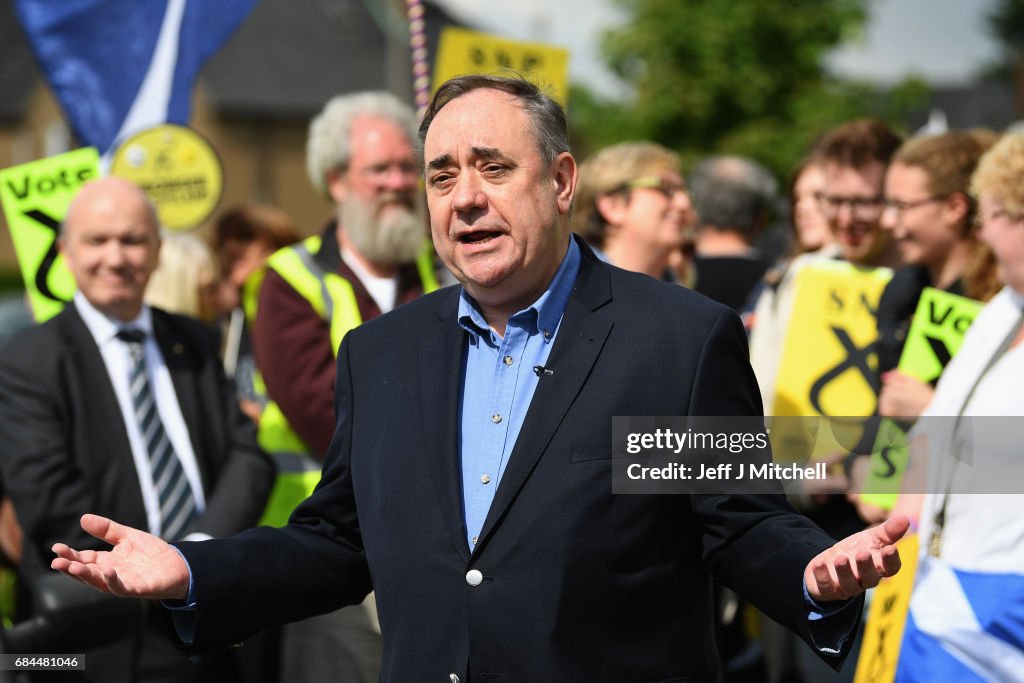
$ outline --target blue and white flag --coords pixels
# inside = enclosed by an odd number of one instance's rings
[[[1018,573],[966,571],[952,568],[945,562],[924,556],[919,568],[901,648],[895,683],[953,682],[962,683],[1001,683],[1024,682],[1024,576]]]
[[[16,10],[29,42],[78,140],[107,154],[122,139],[135,132],[164,123],[187,125],[190,114],[190,100],[195,78],[205,61],[214,54],[242,23],[258,0],[16,0]]]

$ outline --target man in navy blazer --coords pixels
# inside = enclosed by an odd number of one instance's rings
[[[687,290],[605,265],[569,236],[569,217],[577,174],[561,108],[526,81],[465,75],[440,87],[422,125],[427,195],[435,247],[462,286],[432,294],[350,332],[340,348],[335,400],[338,423],[320,486],[283,529],[258,529],[221,541],[172,546],[105,518],[85,516],[83,528],[115,545],[109,553],[81,553],[57,543],[52,567],[105,591],[176,601],[178,631],[198,649],[235,642],[266,626],[359,602],[372,587],[376,592],[384,643],[383,681],[462,681],[709,681],[721,677],[712,635],[711,580],[715,577],[794,630],[838,666],[861,611],[858,595],[900,566],[894,544],[908,527],[904,518],[833,544],[831,539],[788,507],[782,496],[704,495],[613,495],[611,488],[612,415],[758,415],[761,410],[740,322],[729,310]],[[503,369],[519,373],[509,385]]]

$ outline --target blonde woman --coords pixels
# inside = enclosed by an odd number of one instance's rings
[[[605,260],[624,269],[645,273],[659,279],[676,279],[669,266],[686,246],[686,231],[693,223],[692,209],[680,170],[680,161],[677,154],[655,143],[641,141],[620,143],[606,148],[586,160],[580,167],[580,178],[575,206],[574,228]]]

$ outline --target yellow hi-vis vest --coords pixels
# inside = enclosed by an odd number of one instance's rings
[[[267,260],[267,267],[271,268],[308,302],[319,316],[329,323],[331,346],[335,355],[345,334],[363,322],[351,283],[336,273],[325,271],[313,257],[321,249],[321,236],[313,236],[291,246],[278,250]],[[266,508],[259,525],[284,526],[295,507],[311,494],[321,478],[321,464],[309,455],[309,448],[294,431],[276,403],[270,400],[262,412],[258,428],[259,445],[274,459],[278,474]],[[416,262],[424,294],[439,289],[429,248],[422,251]],[[255,319],[258,288],[262,281],[261,270],[253,286],[243,288],[243,306],[250,321]],[[267,393],[258,372],[255,380],[257,391]]]

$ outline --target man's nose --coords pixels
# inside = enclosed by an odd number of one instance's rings
[[[122,265],[125,261],[125,251],[123,246],[116,240],[109,240],[105,246],[102,253],[105,264],[111,267],[116,267]]]
[[[837,207],[834,221],[837,226],[842,227],[848,227],[854,223],[853,208],[850,204],[844,202]]]
[[[692,205],[691,199],[686,191],[682,189],[678,189],[672,196],[672,205],[678,210],[685,213],[691,209]]]
[[[881,214],[879,219],[879,223],[882,228],[888,231],[893,231],[897,226],[897,222],[898,212],[894,209],[890,207],[886,207]]]
[[[458,212],[465,212],[486,207],[487,203],[487,197],[479,176],[472,172],[464,172],[459,177],[453,190],[452,203],[453,209]]]
[[[416,188],[417,180],[417,173],[409,167],[403,164],[392,164],[387,167],[380,179],[380,183],[383,189],[390,191],[409,191]]]

